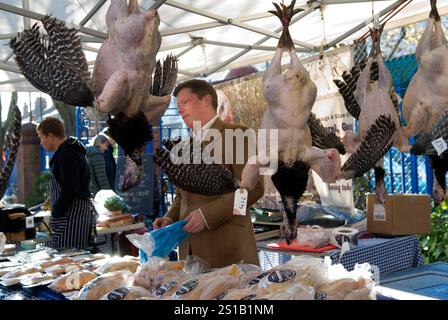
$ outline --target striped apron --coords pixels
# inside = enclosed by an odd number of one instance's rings
[[[49,246],[59,249],[65,248],[69,249],[74,248],[83,250],[88,248],[89,238],[91,232],[92,220],[93,217],[91,209],[91,204],[90,200],[76,199],[69,207],[65,217],[56,218],[52,217],[51,221],[52,241]],[[62,190],[59,184],[52,174],[50,182],[50,199],[51,207],[53,207],[56,201],[60,196]]]

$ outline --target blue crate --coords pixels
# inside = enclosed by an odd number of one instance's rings
[[[409,269],[388,275],[387,277],[381,279],[380,286],[376,289],[379,292],[378,299],[429,299],[448,300],[448,263],[437,262],[419,267]]]

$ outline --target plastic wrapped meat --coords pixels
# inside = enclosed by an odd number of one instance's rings
[[[54,280],[49,286],[49,288],[57,292],[63,293],[64,292],[68,292],[76,290],[80,290],[85,284],[91,281],[98,276],[92,272],[75,270],[68,273]]]
[[[100,300],[136,300],[141,298],[150,296],[151,294],[149,291],[141,287],[135,286],[131,286],[133,287],[120,287],[104,295]]]
[[[79,293],[79,300],[98,300],[106,294],[120,287],[131,286],[134,280],[134,277],[132,273],[126,270],[124,271],[118,271],[110,273],[104,274],[85,284]]]

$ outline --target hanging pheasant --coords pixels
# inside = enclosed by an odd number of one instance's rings
[[[361,176],[371,168],[375,168],[376,187],[375,191],[378,202],[382,203],[386,201],[387,192],[385,188],[384,179],[385,172],[382,166],[382,158],[394,143],[401,151],[410,147],[399,122],[398,105],[397,96],[393,89],[391,76],[385,65],[381,55],[380,42],[381,30],[371,29],[372,47],[370,55],[366,64],[361,66],[364,70],[355,66],[348,72],[343,73],[343,81],[336,80],[334,81],[344,99],[345,105],[350,114],[359,120],[359,134],[347,133],[344,138],[345,149],[349,152],[353,153],[341,169],[341,178],[348,179]]]
[[[234,176],[232,171],[228,169],[225,165],[212,163],[205,163],[202,157],[203,153],[203,147],[193,148],[193,144],[189,142],[181,148],[177,156],[182,158],[182,151],[188,150],[188,161],[176,163],[171,159],[170,154],[174,146],[184,143],[179,139],[165,140],[162,143],[163,147],[156,151],[154,158],[155,163],[159,166],[168,177],[171,183],[183,190],[191,193],[211,196],[224,194],[235,191],[240,184]],[[173,152],[171,156],[176,156]]]
[[[145,143],[151,140],[150,126],[158,123],[170,103],[170,92],[174,87],[177,75],[177,64],[175,56],[170,56],[161,64],[156,65],[156,55],[161,45],[161,38],[158,28],[160,20],[156,10],[141,12],[138,5],[138,0],[112,0],[105,17],[108,30],[108,38],[102,44],[97,56],[92,77],[88,70],[88,65],[82,49],[81,40],[75,29],[66,28],[65,24],[47,15],[41,21],[48,37],[39,33],[39,23],[34,24],[31,29],[27,29],[11,40],[10,45],[14,52],[17,63],[23,75],[38,89],[48,94],[53,98],[75,106],[94,106],[97,110],[111,115],[108,124],[110,134],[124,150],[127,163],[123,189],[128,189],[139,183],[143,175],[142,160]],[[156,68],[154,76],[151,75]]]
[[[6,133],[2,152],[6,155],[7,153],[7,158],[3,163],[0,173],[0,199],[3,198],[7,188],[9,179],[11,175],[13,169],[20,144],[21,138],[21,123],[22,119],[20,109],[15,105],[13,105],[13,120],[11,124]]]

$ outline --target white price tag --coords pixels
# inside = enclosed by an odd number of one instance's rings
[[[373,219],[375,221],[386,221],[386,214],[384,206],[381,204],[374,204],[374,208]]]
[[[34,217],[26,217],[26,226],[27,230],[29,228],[33,228],[34,226]]]
[[[236,215],[245,216],[246,214],[247,203],[248,197],[248,192],[246,189],[242,189],[240,188],[235,191],[234,203],[233,214]]]
[[[431,142],[432,144],[436,150],[439,156],[445,151],[448,149],[447,143],[445,141],[441,136],[440,138],[435,140]]]

